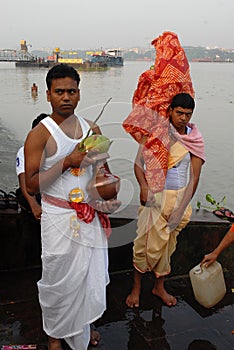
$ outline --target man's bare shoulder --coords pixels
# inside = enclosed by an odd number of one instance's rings
[[[43,143],[47,141],[50,136],[50,134],[47,128],[41,123],[40,123],[37,125],[32,129],[29,132],[26,139],[26,143],[31,141],[32,139],[35,143],[39,142],[39,143],[43,142]]]

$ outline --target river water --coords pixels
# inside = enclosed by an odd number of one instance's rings
[[[234,144],[233,134],[234,130],[234,63],[197,63],[190,63],[191,74],[196,95],[196,107],[191,121],[197,124],[205,139],[206,157],[206,162],[203,167],[199,186],[192,202],[194,208],[198,199],[206,205],[205,197],[206,193],[211,193],[218,202],[225,195],[226,197],[226,206],[234,210],[234,186],[233,182],[234,166],[233,156]],[[139,75],[150,66],[152,62],[125,62],[123,67],[112,68],[103,72],[81,72],[81,100],[77,108],[76,112],[93,121],[107,100],[112,97],[101,118],[99,124],[104,134],[114,140],[110,150],[110,166],[113,172],[119,175],[122,180],[120,198],[124,203],[138,204],[138,187],[133,172],[133,163],[137,147],[136,142],[122,130],[121,124],[131,110],[131,100],[133,92],[136,87]],[[0,189],[7,191],[14,190],[18,186],[15,171],[15,156],[18,149],[23,143],[33,119],[42,112],[51,113],[50,105],[46,100],[46,91],[45,78],[48,69],[42,68],[16,68],[13,63],[0,63],[0,86],[1,90],[0,99],[1,110],[0,115]],[[33,98],[31,94],[31,86],[35,82],[39,89],[38,96]]]

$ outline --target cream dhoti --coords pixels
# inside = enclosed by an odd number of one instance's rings
[[[134,241],[133,260],[134,267],[140,272],[153,271],[157,277],[163,276],[169,274],[171,269],[170,266],[170,258],[176,247],[178,233],[188,224],[192,212],[191,205],[188,206],[180,223],[176,229],[170,232],[168,226],[168,219],[173,210],[178,207],[182,198],[184,192],[184,188],[179,190],[166,190],[155,195],[156,199],[156,207],[147,207],[141,206],[139,209],[137,237]]]
[[[139,208],[138,219],[137,237],[134,242],[133,255],[133,263],[135,268],[140,272],[153,271],[157,277],[163,276],[170,273],[170,258],[176,247],[178,233],[187,225],[190,220],[192,210],[190,204],[186,209],[182,218],[177,228],[170,232],[168,226],[168,220],[172,212],[179,207],[180,204],[184,195],[185,187],[176,190],[168,189],[155,194],[155,207],[146,207],[142,206]],[[170,169],[184,158],[188,152],[180,142],[177,142],[171,146],[169,157],[168,168]]]

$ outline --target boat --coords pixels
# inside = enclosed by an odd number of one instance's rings
[[[93,71],[106,70],[110,67],[114,66],[123,66],[123,56],[121,50],[117,49],[112,49],[104,51],[95,51],[86,52],[86,59],[79,57],[79,53],[76,51],[61,51],[59,47],[57,47],[53,50],[52,54],[45,59],[36,57],[30,54],[27,46],[26,41],[22,41],[21,46],[20,54],[18,58],[15,62],[16,67],[40,67],[49,68],[59,63],[64,63],[72,66],[76,69],[80,71]]]
[[[202,58],[194,58],[190,61],[195,62],[200,62],[217,63],[229,63],[234,61],[231,59],[224,59],[220,57],[204,57]]]
[[[112,66],[110,67],[117,66],[123,66],[124,62],[123,58],[122,51],[118,49],[109,49],[111,50],[102,51],[90,52],[86,52],[86,54],[90,55],[90,61],[94,63],[104,63],[108,65],[106,66]]]
[[[20,49],[19,51],[15,50],[13,53],[9,53],[8,55],[9,57],[9,61],[11,61],[15,62],[15,66],[18,67],[35,67],[39,68],[43,67],[48,68],[49,66],[49,62],[43,58],[37,57],[32,54],[28,51],[28,46],[25,40],[21,40],[20,43]]]
[[[81,59],[61,58],[60,57],[57,61],[53,60],[40,61],[36,60],[20,61],[15,62],[16,67],[27,68],[50,68],[59,63],[63,63],[69,65],[73,67],[79,71],[100,71],[107,70],[108,68],[107,64],[102,62],[98,62],[84,61]]]
[[[55,63],[53,64],[62,63],[73,66],[76,69],[80,71],[89,71],[106,70],[108,69],[107,64],[104,62],[90,62],[92,61],[82,59],[77,51],[62,51],[58,48],[56,48],[53,53],[52,60]]]
[[[25,50],[27,56],[24,55],[23,59],[19,60],[15,62],[16,67],[24,67],[29,68],[27,67],[33,68],[31,67],[40,68],[49,68],[59,63],[63,63],[71,66],[80,71],[100,71],[107,70],[108,66],[106,62],[100,61],[101,62],[96,62],[89,60],[84,60],[80,58],[77,51],[62,51],[58,48],[55,48],[52,54],[45,59],[43,58],[37,58],[30,54]],[[26,44],[23,45],[26,46]]]
[[[47,68],[51,67],[50,62],[42,59],[33,59],[29,60],[19,60],[15,62],[15,66],[17,67],[24,68],[24,67],[29,68]]]
[[[107,64],[104,62],[99,62],[83,61],[83,59],[59,58],[57,62],[53,63],[55,64],[59,63],[63,63],[71,66],[79,71],[100,71],[107,70],[108,68]]]

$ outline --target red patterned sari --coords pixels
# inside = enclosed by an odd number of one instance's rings
[[[132,101],[133,103],[133,109],[123,123],[124,129],[139,143],[144,144],[143,156],[146,168],[145,174],[149,187],[153,193],[160,192],[163,190],[168,166],[169,148],[170,146],[169,129],[168,108],[173,97],[180,92],[188,93],[194,98],[194,91],[192,85],[188,60],[176,34],[172,32],[164,32],[162,35],[152,41],[156,51],[156,57],[154,69],[150,69],[141,74],[139,79],[137,88],[134,93]]]

